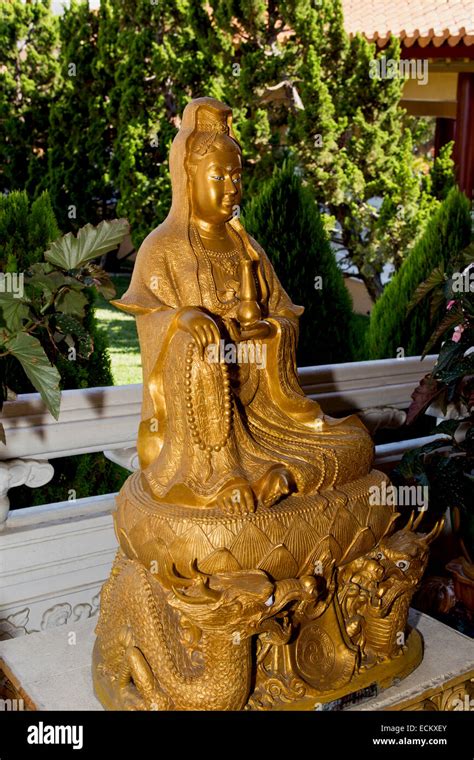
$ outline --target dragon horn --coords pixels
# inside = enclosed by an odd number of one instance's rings
[[[212,589],[209,585],[209,576],[204,576],[206,577],[199,576],[199,579],[197,585],[199,589],[204,596],[210,597],[216,599],[220,598],[222,592],[216,591],[218,590]]]
[[[445,522],[445,518],[443,517],[436,523],[431,532],[427,534],[423,537],[423,541],[428,545],[432,543],[440,534],[444,526]]]
[[[410,515],[410,517],[404,529],[408,531],[411,531],[414,524],[415,517],[415,513],[413,510]]]
[[[393,525],[400,516],[401,513],[397,512],[394,512],[390,517],[389,521],[385,530],[381,537],[382,538],[384,538],[390,531]]]
[[[422,520],[425,512],[426,511],[425,509],[421,509],[413,524],[413,531],[416,531]]]
[[[195,605],[212,602],[215,602],[219,600],[221,595],[220,592],[210,588],[204,584],[200,588],[201,593],[197,596],[185,594],[183,593],[173,586],[172,589],[174,594],[179,600],[188,604]]]
[[[177,572],[174,563],[170,561],[165,555],[163,564],[164,566],[164,572],[163,574],[164,578],[173,589],[176,586],[186,587],[190,585],[191,579],[180,576]]]
[[[190,571],[190,577],[194,579],[198,578],[204,582],[208,582],[210,576],[203,572],[199,570],[196,557],[190,561],[189,565]]]

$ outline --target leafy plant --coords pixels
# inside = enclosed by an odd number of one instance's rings
[[[429,487],[430,507],[435,514],[443,514],[447,507],[451,510],[453,526],[459,531],[461,547],[467,560],[472,563],[474,558],[474,299],[474,244],[470,244],[446,273],[443,264],[436,268],[418,288],[410,304],[410,309],[416,308],[419,303],[430,300],[431,314],[437,313],[441,302],[447,300],[446,311],[425,347],[424,355],[440,338],[444,339],[433,372],[425,376],[412,395],[413,401],[407,414],[407,424],[411,424],[431,406],[432,410],[441,412],[446,419],[434,428],[433,433],[442,433],[445,437],[405,453],[396,472],[397,477]]]
[[[115,292],[108,275],[92,260],[117,247],[127,233],[128,227],[126,220],[102,221],[96,228],[88,224],[79,231],[76,238],[71,232],[53,242],[44,255],[44,261],[34,263],[24,272],[11,272],[2,276],[0,292],[0,364],[1,402],[12,396],[6,371],[6,360],[12,358],[19,363],[33,386],[40,394],[48,409],[55,418],[59,416],[60,396],[60,374],[56,366],[61,359],[81,357],[86,359],[90,357],[94,347],[91,335],[85,327],[86,309],[89,303],[88,291],[94,287],[107,298],[112,298]]]

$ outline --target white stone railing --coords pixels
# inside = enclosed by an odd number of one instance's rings
[[[2,416],[6,437],[6,445],[0,445],[0,523],[4,523],[9,513],[8,490],[15,486],[25,484],[32,487],[43,485],[51,479],[54,473],[54,466],[49,463],[56,458],[94,452],[103,452],[111,459],[132,470],[137,466],[135,442],[140,416],[142,385],[134,385],[63,391],[59,420],[54,420],[37,394],[22,394],[14,401],[5,403]],[[379,425],[396,427],[404,422],[403,410],[407,408],[412,391],[422,376],[431,370],[436,357],[430,356],[420,363],[419,357],[301,368],[299,372],[301,384],[305,393],[319,402],[326,413],[338,415],[358,411],[371,429]],[[377,448],[378,462],[392,455],[390,445]],[[398,444],[397,452],[403,448]]]
[[[8,489],[22,483],[33,487],[47,482],[54,474],[54,458],[102,451],[110,458],[132,469],[136,466],[136,435],[140,417],[141,385],[65,391],[62,395],[61,414],[56,422],[47,411],[38,394],[25,394],[4,405],[2,420],[6,433],[6,446],[0,444],[0,520],[4,528],[0,531],[0,638],[20,635],[93,616],[97,611],[99,591],[109,572],[116,548],[112,517],[114,494],[8,511]],[[306,393],[317,400],[327,414],[342,415],[356,410],[371,426],[402,425],[411,394],[422,376],[431,370],[436,357],[427,357],[422,363],[415,357],[402,360],[388,360],[304,368],[300,370],[300,380]],[[376,467],[392,467],[405,451],[430,440],[426,438],[376,446]]]

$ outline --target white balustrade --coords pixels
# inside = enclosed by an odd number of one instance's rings
[[[47,463],[55,458],[102,451],[112,460],[131,470],[137,468],[136,439],[140,416],[142,384],[62,391],[61,409],[58,421],[51,416],[37,393],[19,395],[16,400],[4,403],[2,420],[6,436],[6,445],[0,445],[0,524],[4,523],[8,515],[8,489],[24,483],[32,487],[43,485],[53,476],[53,467]],[[403,423],[411,394],[421,378],[432,369],[436,356],[428,356],[422,363],[418,357],[306,367],[299,370],[300,382],[305,393],[319,402],[326,413],[340,416],[354,411],[359,413],[370,429],[374,430],[378,427],[397,427]]]
[[[0,639],[31,632],[66,623],[71,624],[96,614],[100,589],[108,575],[116,548],[112,516],[115,494],[87,498],[8,511],[8,489],[20,484],[33,487],[45,484],[52,478],[55,458],[102,451],[112,460],[131,470],[137,467],[136,438],[140,416],[142,385],[122,386],[63,391],[59,419],[55,420],[48,412],[38,394],[25,394],[4,405],[2,419],[6,434],[6,445],[0,444],[0,607]],[[404,421],[411,394],[421,378],[431,370],[436,357],[431,356],[420,362],[419,357],[301,368],[298,373],[304,392],[319,402],[326,413],[337,416],[358,412],[370,428],[400,426]],[[399,461],[404,451],[430,441],[431,437],[376,446],[375,466],[385,469]]]

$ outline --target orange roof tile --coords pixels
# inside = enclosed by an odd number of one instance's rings
[[[342,0],[345,29],[351,36],[360,31],[370,41],[376,41],[381,48],[386,43],[390,34],[401,39],[404,47],[410,47],[417,42],[422,48],[432,42],[437,48],[445,41],[452,47],[462,41],[466,45],[474,45],[474,0]]]

